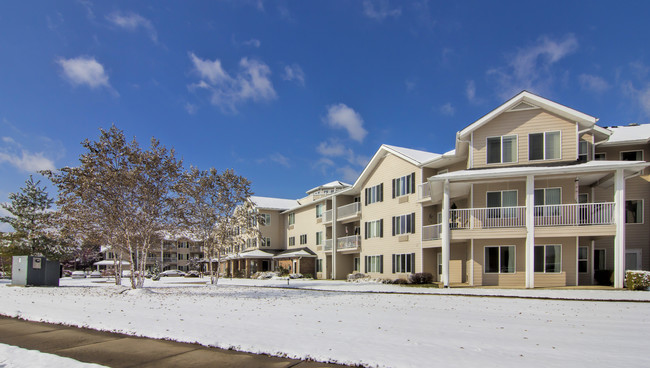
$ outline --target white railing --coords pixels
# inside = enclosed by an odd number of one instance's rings
[[[331,251],[332,249],[332,239],[327,239],[324,241],[324,245],[323,249],[326,251]]]
[[[352,216],[355,216],[361,212],[361,203],[359,202],[355,202],[350,204],[339,207],[338,208],[337,213],[337,217],[338,219]]]
[[[328,210],[323,213],[323,222],[326,223],[332,222],[332,215],[333,211],[332,210]]]
[[[354,236],[350,236],[339,238],[337,240],[337,250],[351,249],[355,249],[360,247],[361,243],[361,239],[360,235],[352,235]]]
[[[436,240],[441,238],[441,231],[442,227],[441,224],[437,224],[433,225],[423,226],[422,231],[423,229],[423,239],[424,241],[431,240]]]
[[[599,225],[614,224],[614,208],[615,204],[611,202],[605,203],[591,203],[535,206],[534,212],[535,214],[535,226],[566,226],[589,225]]]
[[[525,216],[526,208],[523,206],[516,207],[479,208],[469,209],[459,209],[450,211],[450,228],[455,229],[484,228],[525,227]]]
[[[421,199],[429,198],[431,197],[430,186],[428,182],[427,183],[419,184],[418,187],[418,198]]]

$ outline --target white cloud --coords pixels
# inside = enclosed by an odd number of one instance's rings
[[[14,139],[10,137],[4,136],[0,139],[4,142],[10,144],[14,144],[16,143]]]
[[[329,106],[327,115],[324,120],[330,126],[336,128],[342,128],[346,129],[350,137],[351,138],[357,141],[362,142],[367,133],[363,126],[363,120],[360,114],[343,103]]]
[[[376,20],[381,21],[388,17],[392,17],[396,18],[401,15],[401,8],[395,8],[391,9],[388,0],[379,0],[375,1],[367,0],[363,0],[363,14],[367,17]]]
[[[466,96],[469,102],[471,102],[475,101],[476,97],[476,88],[474,80],[471,80],[467,82],[466,91]]]
[[[285,156],[277,152],[270,155],[269,158],[271,161],[279,164],[286,167],[290,167],[290,159]]]
[[[439,109],[442,114],[448,116],[453,116],[455,113],[455,109],[450,102],[448,102],[444,104]]]
[[[343,144],[337,141],[325,141],[321,142],[317,148],[317,152],[324,156],[342,156],[350,153],[351,149],[347,149]]]
[[[157,32],[151,21],[137,14],[133,13],[125,13],[115,12],[105,17],[106,19],[114,25],[128,31],[134,32],[140,28],[144,29],[148,34],[151,39],[154,43],[158,43],[158,37]]]
[[[410,80],[405,80],[405,86],[407,91],[410,92],[414,91],[416,87],[416,82],[413,80],[412,80],[408,79]]]
[[[610,88],[609,84],[601,77],[593,75],[583,74],[579,75],[579,80],[582,89],[591,92],[600,93],[604,92]]]
[[[349,166],[345,166],[337,169],[337,172],[340,173],[342,181],[350,183],[354,183],[357,179],[360,173],[360,171],[353,168]]]
[[[187,102],[184,107],[188,114],[193,115],[198,111],[198,106],[197,106],[194,104]]]
[[[112,89],[109,83],[109,78],[105,71],[104,67],[94,58],[81,56],[77,58],[65,59],[61,58],[56,61],[61,67],[65,78],[74,85],[85,85],[93,89],[101,87],[105,87]]]
[[[50,159],[44,156],[44,152],[32,153],[25,150],[21,150],[20,154],[7,152],[0,152],[0,163],[6,162],[25,172],[36,172],[42,170],[55,170],[54,162]]]
[[[551,87],[557,77],[554,67],[557,63],[578,48],[578,40],[574,35],[570,34],[559,40],[553,40],[547,37],[542,37],[533,45],[518,50],[513,54],[508,56],[507,66],[488,70],[487,75],[496,78],[497,92],[501,98],[508,98],[523,90],[544,94],[548,94]]]
[[[286,65],[284,69],[284,73],[282,76],[283,79],[289,81],[294,81],[303,87],[305,84],[305,76],[303,70],[298,64]]]
[[[251,46],[257,48],[259,48],[261,45],[261,41],[257,39],[249,39],[251,40],[245,41],[242,43],[247,46]]]
[[[210,90],[211,94],[211,103],[219,107],[224,111],[237,112],[237,106],[249,100],[256,101],[269,101],[275,99],[277,95],[270,79],[271,70],[264,62],[242,58],[239,63],[239,70],[236,75],[232,76],[224,70],[219,59],[213,61],[200,58],[193,53],[189,55],[194,67],[194,71],[203,79],[198,82],[189,85],[190,89],[198,88]]]
[[[640,91],[639,98],[639,102],[641,107],[644,111],[647,116],[650,116],[650,86],[649,86],[644,90]]]

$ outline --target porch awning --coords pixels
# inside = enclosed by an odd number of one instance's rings
[[[312,251],[308,248],[297,248],[299,249],[294,249],[285,251],[280,253],[273,257],[275,259],[289,258],[310,257],[317,257],[317,255]]]

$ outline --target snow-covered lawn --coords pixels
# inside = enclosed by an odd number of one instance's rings
[[[19,347],[4,344],[0,344],[0,367],[13,368],[53,367],[80,368],[101,368],[105,366],[94,364],[80,362],[76,360],[51,354],[39,352],[40,351],[24,349]]]
[[[444,295],[455,292],[520,296],[566,296],[577,293],[584,298],[609,299],[648,299],[648,292],[602,291],[462,289],[442,290],[426,288],[406,288],[393,285],[351,284],[340,282],[290,280],[291,289],[281,289],[267,286],[287,286],[284,280],[221,280],[218,287],[205,286],[202,279],[167,278],[157,282],[148,280],[145,289],[132,291],[127,288],[88,280],[62,280],[61,288],[25,288],[0,285],[0,314],[40,321],[62,323],[136,335],[163,338],[252,352],[370,366],[421,367],[452,365],[490,367],[615,366],[650,367],[650,356],[647,352],[647,335],[650,330],[650,303],[522,299]],[[358,291],[411,292],[415,294],[362,293]]]

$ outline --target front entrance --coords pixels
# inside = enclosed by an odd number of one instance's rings
[[[629,249],[631,250],[626,250],[625,259],[625,270],[641,270],[641,250],[639,249]]]
[[[441,251],[437,253],[437,259],[436,266],[438,277],[438,281],[441,282],[442,282],[442,253]]]

